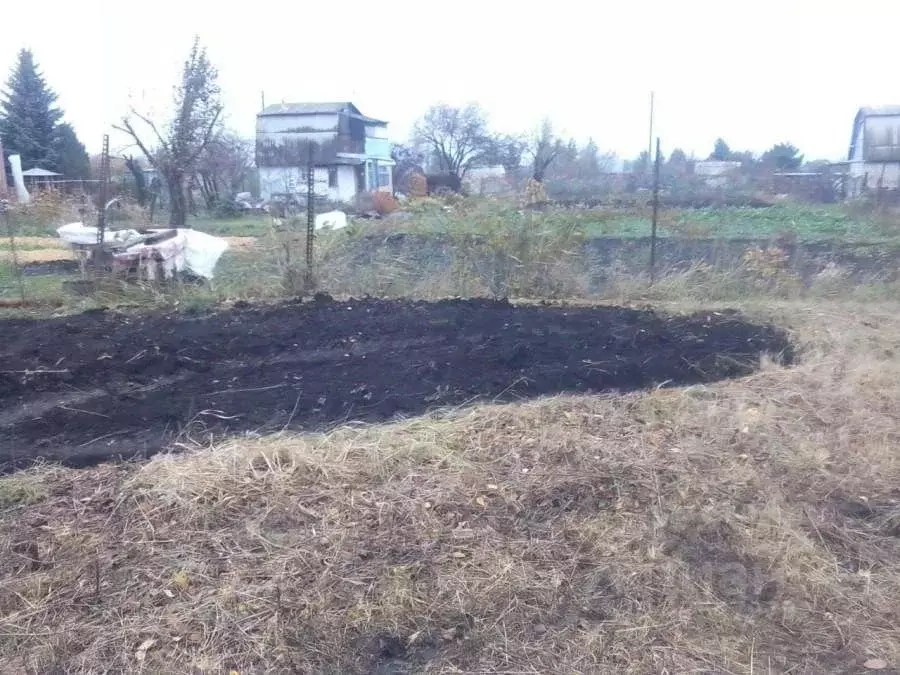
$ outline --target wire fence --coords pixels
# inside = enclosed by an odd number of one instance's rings
[[[147,295],[141,283],[120,283],[121,292],[137,300],[195,296],[220,300],[311,295],[318,291],[334,294],[436,297],[455,295],[567,297],[602,293],[624,279],[648,286],[679,274],[714,287],[714,274],[753,277],[759,287],[800,288],[827,277],[831,284],[896,280],[900,266],[900,215],[881,200],[845,202],[818,190],[827,184],[838,191],[839,180],[776,177],[796,187],[791,193],[772,176],[680,176],[662,165],[657,191],[645,174],[547,180],[538,192],[528,185],[528,176],[487,181],[466,196],[451,194],[396,200],[385,209],[357,208],[344,223],[321,222],[335,206],[328,199],[328,170],[308,165],[294,185],[269,203],[268,213],[224,218],[204,215],[196,227],[213,235],[235,237],[209,284],[156,284]],[[96,223],[97,210],[90,195],[36,189],[28,207],[4,202],[0,216],[0,304],[7,306],[46,301],[67,303],[84,272],[73,251],[58,239],[54,229],[65,222]],[[149,227],[147,212],[126,199],[109,214],[110,229]]]

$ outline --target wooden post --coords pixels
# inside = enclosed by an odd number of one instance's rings
[[[6,202],[0,203],[0,214],[2,214],[8,239],[12,269],[15,276],[21,301],[24,305],[26,298],[23,276],[23,270],[19,262],[16,241],[16,235],[8,209]]]
[[[2,141],[0,141],[0,198],[5,197],[7,191],[6,168],[6,159],[3,150]]]
[[[655,281],[656,246],[659,204],[659,186],[661,157],[660,150],[660,140],[657,136],[656,143],[656,153],[654,167],[653,200],[650,261],[650,284],[652,285]]]

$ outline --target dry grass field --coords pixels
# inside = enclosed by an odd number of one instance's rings
[[[159,456],[145,463],[78,470],[43,467],[0,478],[0,668],[3,672],[618,673],[805,673],[900,672],[900,453],[900,305],[814,300],[743,303],[747,315],[787,326],[798,347],[797,363],[788,369],[767,362],[756,375],[715,384],[614,396],[562,396],[515,404],[460,408],[392,424],[344,427],[325,434],[246,437],[213,447],[186,441],[191,452]],[[668,311],[697,309],[669,302]]]

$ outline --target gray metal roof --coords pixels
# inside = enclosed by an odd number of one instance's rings
[[[860,108],[857,114],[857,117],[886,116],[900,116],[900,105],[884,105],[880,106],[865,106]]]
[[[27,177],[46,177],[61,176],[62,174],[58,173],[38,167],[36,167],[22,172],[22,176]]]
[[[280,103],[267,106],[258,113],[257,117],[270,116],[324,114],[334,114],[345,113],[353,117],[373,124],[386,125],[385,121],[380,120],[363,115],[351,102],[302,102],[298,103]]]

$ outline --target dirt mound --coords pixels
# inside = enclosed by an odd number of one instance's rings
[[[107,458],[149,455],[181,438],[285,429],[320,429],[351,420],[375,421],[420,414],[430,408],[482,401],[507,401],[565,392],[621,391],[654,386],[704,382],[747,374],[758,366],[761,352],[777,353],[790,362],[792,351],[784,333],[770,326],[752,325],[733,313],[706,313],[689,316],[661,316],[650,311],[615,307],[518,306],[481,300],[410,303],[369,299],[257,307],[242,304],[226,311],[145,315],[125,315],[100,311],[51,320],[10,320],[0,323],[0,424],[5,432],[0,443],[0,459],[8,468],[42,456],[80,466]]]

